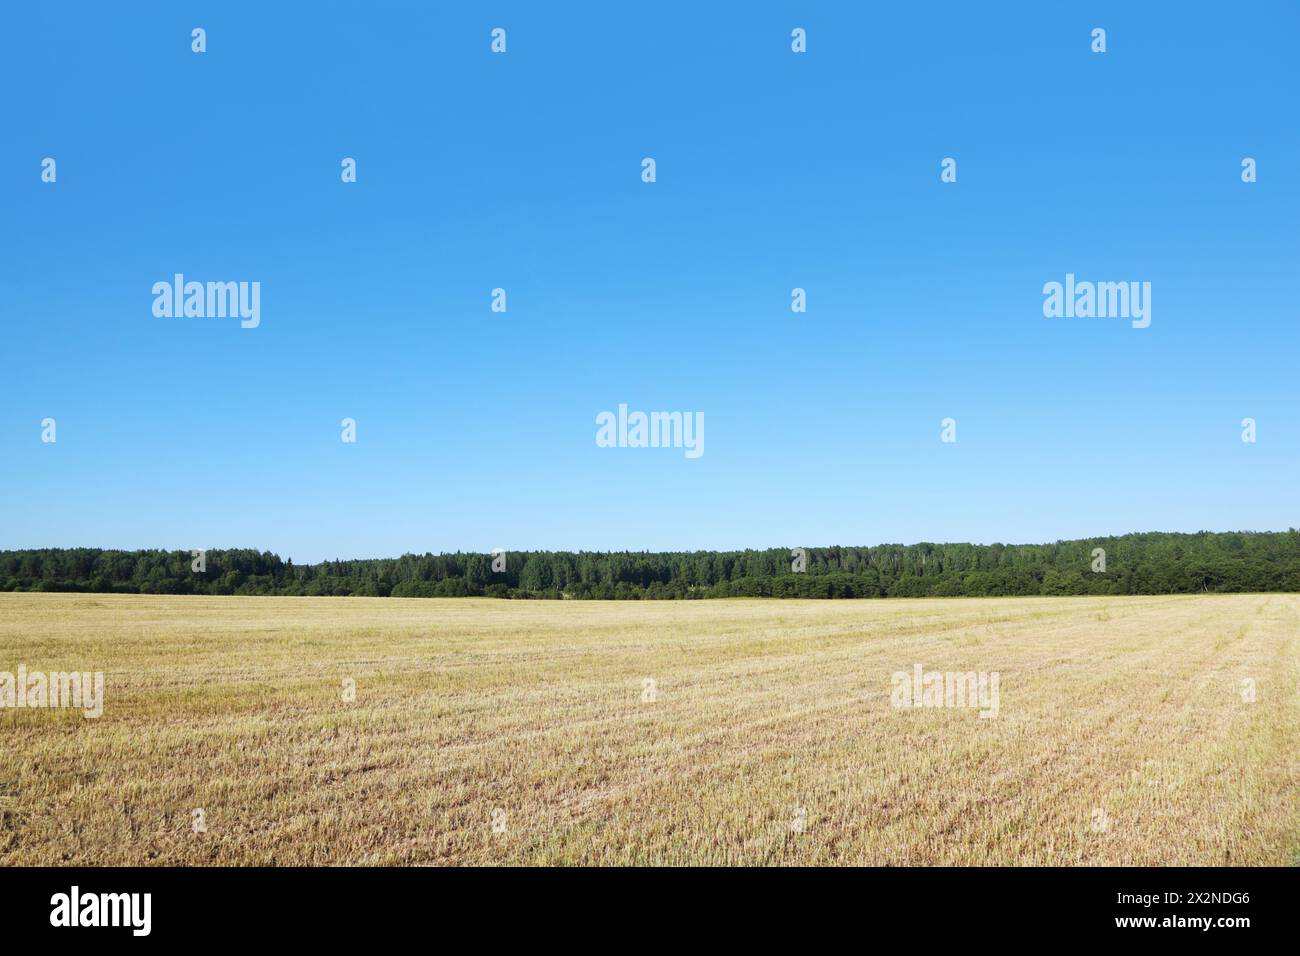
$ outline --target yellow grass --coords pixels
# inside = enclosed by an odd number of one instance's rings
[[[1300,849],[1300,595],[879,601],[539,602],[0,594],[0,669],[105,671],[105,715],[92,721],[71,710],[0,710],[0,864],[687,864],[1292,864]],[[985,720],[973,709],[899,709],[890,705],[891,675],[919,663],[927,669],[1000,673],[1000,715]],[[204,809],[207,833],[192,832],[195,808]],[[343,701],[343,679],[356,680],[356,702]],[[653,678],[658,698],[643,702],[643,679]],[[1256,682],[1256,702],[1242,700],[1246,678]]]

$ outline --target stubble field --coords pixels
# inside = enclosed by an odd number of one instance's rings
[[[52,709],[0,709],[0,864],[1294,864],[1300,856],[1300,595],[832,601],[581,602],[124,596],[0,593],[0,671],[104,671],[103,717]],[[898,708],[891,704],[892,674],[928,670],[999,674],[998,716],[982,719],[978,708]]]

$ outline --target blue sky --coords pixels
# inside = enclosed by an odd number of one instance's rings
[[[5,119],[0,161],[5,347],[0,353],[0,547],[259,547],[302,561],[461,549],[693,549],[958,540],[1031,542],[1142,530],[1282,529],[1300,523],[1300,336],[1297,311],[1300,8],[1280,2],[1233,8],[1193,4],[898,4],[321,4],[295,11],[264,3],[23,6],[6,11],[0,46]],[[704,412],[705,455],[689,461],[680,450],[597,448],[595,415],[617,407]],[[1152,283],[1152,327],[1136,331],[1123,319],[1045,319],[1042,285],[1065,277]],[[260,281],[262,323],[152,316],[152,284],[180,272],[190,279]],[[508,313],[489,311],[492,288],[507,289]],[[958,160],[958,182],[940,183],[942,158]],[[358,182],[340,182],[341,158],[357,159]],[[790,52],[792,28],[807,29],[808,53]],[[507,53],[490,53],[492,28],[507,29]],[[356,445],[339,440],[343,417],[358,421]],[[794,286],[807,289],[808,312],[790,313]],[[1242,418],[1257,419],[1258,443],[1241,442]],[[1256,158],[1259,182],[1241,183],[1240,163]],[[41,183],[42,158],[57,159],[57,183]],[[44,417],[57,419],[57,444],[40,442]],[[939,441],[944,417],[957,419],[957,443]],[[1107,53],[1089,51],[1095,26],[1107,29]],[[190,52],[195,26],[207,29],[207,53]],[[657,183],[640,181],[644,156],[656,158]]]

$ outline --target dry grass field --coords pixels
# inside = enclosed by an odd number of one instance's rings
[[[102,670],[106,676],[105,712],[97,721],[72,710],[0,709],[0,864],[1294,864],[1300,851],[1300,595],[842,601],[590,602],[110,596],[0,593],[0,670]],[[919,663],[934,670],[998,672],[1001,698],[996,719],[967,708],[902,709],[891,706],[891,675]],[[203,808],[206,833],[191,827],[195,808]],[[342,699],[348,678],[355,680],[355,702]]]

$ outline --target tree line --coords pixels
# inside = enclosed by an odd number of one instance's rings
[[[248,549],[206,550],[200,559],[191,551],[70,549],[0,550],[0,590],[164,594],[411,597],[480,596],[539,599],[673,599],[747,597],[855,598],[953,596],[1170,594],[1175,593],[1300,591],[1300,530],[1282,532],[1148,533],[1030,545],[952,543],[694,552],[535,552],[408,554],[392,559],[337,560],[299,566],[274,554]]]

